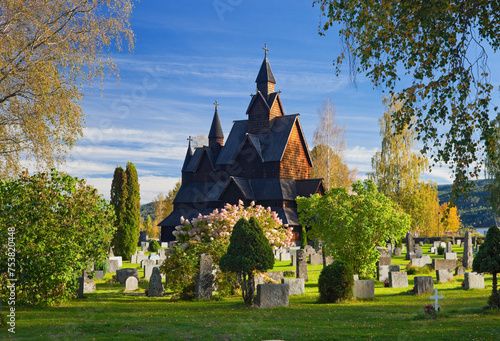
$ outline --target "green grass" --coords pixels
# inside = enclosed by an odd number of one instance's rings
[[[125,294],[121,284],[106,284],[106,279],[110,279],[112,275],[108,274],[105,279],[97,282],[97,291],[81,299],[76,299],[56,307],[44,308],[17,307],[16,334],[11,339],[42,340],[141,340],[145,339],[182,340],[264,340],[271,339],[296,340],[500,340],[500,313],[483,310],[491,289],[491,276],[486,276],[486,289],[465,291],[460,288],[464,277],[457,277],[454,283],[436,284],[444,299],[439,302],[443,309],[436,320],[426,319],[423,314],[423,306],[432,302],[427,295],[414,296],[407,292],[413,285],[413,276],[409,276],[409,288],[384,288],[382,282],[376,282],[375,299],[334,304],[318,304],[317,280],[322,266],[309,266],[309,281],[306,285],[306,295],[290,297],[290,306],[270,309],[247,308],[240,297],[233,297],[219,301],[194,301],[190,302],[172,301],[170,297],[152,298],[140,295],[147,288],[147,283],[141,283],[137,293]],[[277,262],[273,271],[293,270],[288,262]],[[393,258],[393,264],[407,264],[403,256]],[[0,338],[9,337],[5,326],[0,331]],[[133,267],[138,265],[125,262],[124,266]],[[429,247],[424,246],[423,250],[428,251]]]

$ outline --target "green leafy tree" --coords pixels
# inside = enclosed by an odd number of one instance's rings
[[[493,275],[492,286],[492,293],[489,302],[491,307],[498,309],[500,305],[499,297],[497,287],[497,274],[500,273],[500,229],[496,226],[491,226],[488,230],[484,243],[480,248],[473,261],[473,270],[482,273],[490,273]]]
[[[230,239],[230,243],[226,254],[221,257],[219,264],[222,271],[239,273],[242,281],[242,294],[245,304],[249,305],[253,305],[254,299],[254,271],[265,271],[274,267],[274,257],[272,249],[257,220],[253,216],[248,222],[245,218],[241,218],[235,225]]]
[[[453,190],[455,200],[463,192],[473,186],[469,179],[478,176],[482,167],[482,157],[483,145],[488,149],[496,147],[490,143],[491,131],[488,114],[490,110],[493,87],[487,61],[487,46],[495,52],[500,48],[500,22],[497,15],[500,11],[500,2],[493,0],[478,1],[472,0],[382,1],[346,0],[319,0],[312,3],[318,5],[326,20],[320,23],[320,35],[332,27],[338,27],[344,49],[335,62],[338,74],[345,59],[349,61],[350,74],[362,73],[372,80],[374,86],[386,86],[390,96],[405,103],[395,113],[394,118],[399,132],[407,125],[412,125],[423,143],[423,152],[430,152],[435,163],[440,162],[448,163],[452,168],[455,178]]]
[[[113,208],[93,187],[86,185],[84,181],[53,170],[49,173],[40,173],[30,176],[26,173],[17,178],[0,182],[0,241],[0,284],[0,294],[4,297],[8,297],[8,274],[14,274],[16,281],[16,298],[18,303],[24,303],[33,305],[44,304],[52,305],[74,297],[78,286],[77,277],[92,264],[99,264],[106,258],[113,233],[115,229],[113,225],[114,217]]]
[[[8,0],[0,2],[0,178],[18,174],[23,158],[32,161],[41,169],[62,163],[69,151],[83,134],[84,118],[81,106],[85,85],[97,80],[102,81],[107,72],[117,73],[117,68],[108,51],[113,46],[121,50],[124,40],[132,50],[134,40],[129,20],[134,0],[55,0],[39,1]]]
[[[373,172],[368,175],[376,183],[378,190],[400,206],[403,210],[411,216],[412,220],[411,232],[418,234],[427,229],[429,222],[433,227],[438,218],[436,206],[438,202],[437,193],[437,186],[431,182],[427,183],[419,180],[428,165],[428,160],[418,152],[414,152],[415,144],[415,130],[406,125],[399,133],[393,119],[394,113],[401,108],[401,102],[389,103],[388,109],[384,112],[383,117],[380,121],[382,141],[381,149],[372,157],[372,164]],[[433,221],[428,221],[431,216]]]
[[[344,188],[334,188],[328,191],[322,196],[316,194],[308,198],[297,197],[300,224],[311,227],[310,233],[323,242],[325,252],[332,255],[334,259],[350,264],[355,272],[363,276],[369,275],[380,255],[375,246],[384,245],[387,240],[400,240],[410,228],[410,217],[399,209],[390,199],[378,191],[373,181],[367,180],[363,182],[359,181],[352,185],[352,194]]]

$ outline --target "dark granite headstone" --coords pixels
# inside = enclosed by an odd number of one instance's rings
[[[407,249],[406,260],[410,260],[413,258],[415,258],[414,248],[414,244],[413,235],[410,233],[408,233],[407,236]]]
[[[165,292],[164,288],[162,284],[162,280],[160,272],[158,267],[154,267],[153,270],[152,274],[149,280],[148,295],[150,297],[161,297],[163,296]]]
[[[199,258],[200,260],[200,270],[199,275],[196,281],[195,290],[195,298],[200,299],[211,299],[212,297],[213,288],[212,259],[210,255],[206,254],[200,254]]]
[[[472,237],[470,232],[466,232],[465,235],[464,247],[463,252],[463,265],[466,269],[470,269],[472,268],[473,260]]]
[[[296,274],[297,278],[301,278],[305,281],[307,282],[308,281],[307,262],[307,254],[305,250],[301,249],[302,250],[297,250],[297,257]]]

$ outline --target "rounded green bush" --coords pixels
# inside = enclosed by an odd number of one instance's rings
[[[335,303],[352,298],[353,292],[354,281],[352,268],[346,263],[337,260],[330,265],[323,268],[319,277],[318,282],[320,297],[320,301],[324,303]]]
[[[151,252],[156,252],[160,249],[160,245],[159,245],[158,241],[154,240],[152,240],[149,245],[148,251]]]

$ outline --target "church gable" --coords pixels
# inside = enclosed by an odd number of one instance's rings
[[[310,174],[311,162],[308,150],[298,120],[297,120],[294,125],[289,137],[287,145],[280,164],[280,177],[291,179],[306,179],[310,178]]]
[[[271,121],[273,119],[276,117],[285,116],[284,110],[279,96],[279,93],[274,93],[270,95],[270,103],[268,103],[271,109],[270,108],[270,113],[269,117]]]

